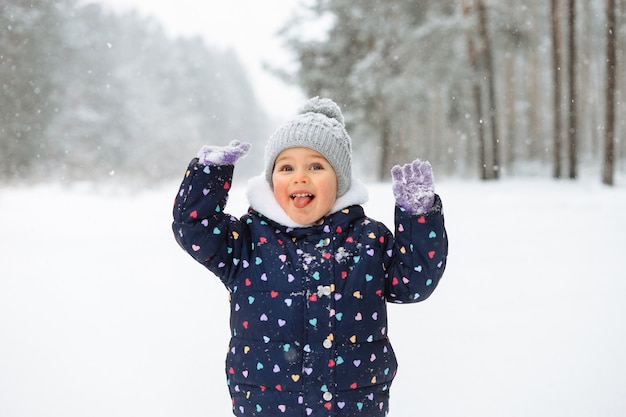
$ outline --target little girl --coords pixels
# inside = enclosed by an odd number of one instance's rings
[[[251,207],[240,220],[224,212],[235,162],[249,150],[250,145],[233,141],[226,147],[205,146],[190,164],[175,201],[173,231],[181,247],[220,278],[230,293],[231,315],[231,338],[226,361],[227,382],[232,399],[232,409],[235,416],[300,417],[360,416],[375,417],[387,415],[390,386],[396,373],[397,362],[388,338],[386,302],[411,303],[425,300],[436,287],[445,269],[448,247],[440,198],[434,193],[432,171],[430,163],[418,161],[392,169],[395,203],[395,236],[381,223],[366,216],[361,205],[367,200],[367,190],[351,177],[352,146],[340,108],[330,99],[313,98],[307,102],[298,115],[271,136],[265,150],[265,173],[249,181],[247,195]]]

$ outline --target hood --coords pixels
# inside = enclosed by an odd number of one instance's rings
[[[250,207],[273,221],[288,227],[297,228],[309,227],[312,225],[304,225],[294,222],[280,206],[274,197],[272,189],[266,179],[265,172],[248,180],[247,189],[246,193]],[[338,198],[328,214],[331,214],[353,205],[362,205],[368,201],[368,192],[366,186],[360,181],[353,178],[351,186],[345,194]]]

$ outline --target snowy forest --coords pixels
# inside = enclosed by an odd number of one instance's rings
[[[626,73],[623,69],[626,40],[626,0],[555,0],[495,1],[483,0],[381,1],[321,0],[286,27],[284,32],[302,64],[299,73],[291,76],[311,95],[332,95],[346,105],[347,119],[355,136],[367,140],[373,153],[378,155],[379,177],[384,178],[390,167],[407,154],[423,155],[452,175],[488,179],[522,172],[576,178],[581,164],[600,167],[606,159],[604,182],[611,183],[616,160],[623,160],[626,153],[622,138],[625,134],[626,107],[618,104],[626,92]],[[329,23],[327,36],[320,40],[301,39],[291,32],[315,18]]]
[[[149,183],[179,176],[180,170],[202,144],[218,137],[248,137],[268,129],[266,116],[255,100],[253,89],[242,66],[233,51],[216,51],[199,38],[168,38],[160,24],[134,13],[119,15],[104,11],[100,5],[68,0],[43,1],[0,0],[0,159],[0,182],[98,180],[110,178]]]
[[[303,3],[280,34],[299,67],[295,72],[269,67],[275,75],[300,87],[309,96],[330,96],[342,105],[361,167],[368,167],[367,179],[386,179],[391,165],[407,161],[406,155],[417,155],[436,164],[440,174],[453,177],[495,179],[501,176],[529,175],[576,179],[584,166],[606,184],[613,184],[615,172],[624,172],[626,107],[621,103],[626,94],[626,29],[626,0],[498,0],[393,0],[317,0]],[[262,144],[273,125],[255,99],[253,87],[235,53],[214,50],[202,39],[168,38],[157,22],[131,14],[118,15],[104,12],[100,6],[74,0],[44,1],[0,0],[0,110],[0,181],[98,179],[112,176],[154,181],[175,176],[190,150],[219,137],[221,143],[231,138],[258,139]],[[304,35],[303,26],[317,28]]]

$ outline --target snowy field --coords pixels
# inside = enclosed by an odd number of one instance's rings
[[[608,188],[596,183],[530,179],[483,183],[475,181],[441,181],[437,190],[443,197],[450,240],[449,266],[439,289],[423,304],[390,307],[390,333],[401,366],[393,387],[390,417],[622,417],[626,415],[626,188]],[[88,186],[68,188],[54,186],[0,189],[0,417],[226,417],[231,415],[223,368],[228,339],[227,294],[219,282],[177,247],[170,230],[170,212],[177,184],[137,195],[111,190],[90,191]],[[393,202],[389,184],[371,185],[371,203],[365,206],[367,214],[391,224]],[[238,183],[228,211],[238,215],[245,211],[244,184]]]

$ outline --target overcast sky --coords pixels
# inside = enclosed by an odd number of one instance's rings
[[[269,114],[274,117],[284,119],[294,114],[305,98],[297,88],[289,87],[262,69],[263,61],[280,66],[290,65],[290,56],[282,47],[282,41],[275,36],[277,31],[293,12],[294,7],[298,4],[298,0],[277,0],[265,1],[253,0],[219,1],[213,0],[202,2],[195,0],[92,0],[106,5],[118,11],[126,11],[135,9],[143,15],[149,15],[160,21],[168,32],[173,35],[201,35],[209,45],[221,48],[234,48],[249,73],[259,100]]]

